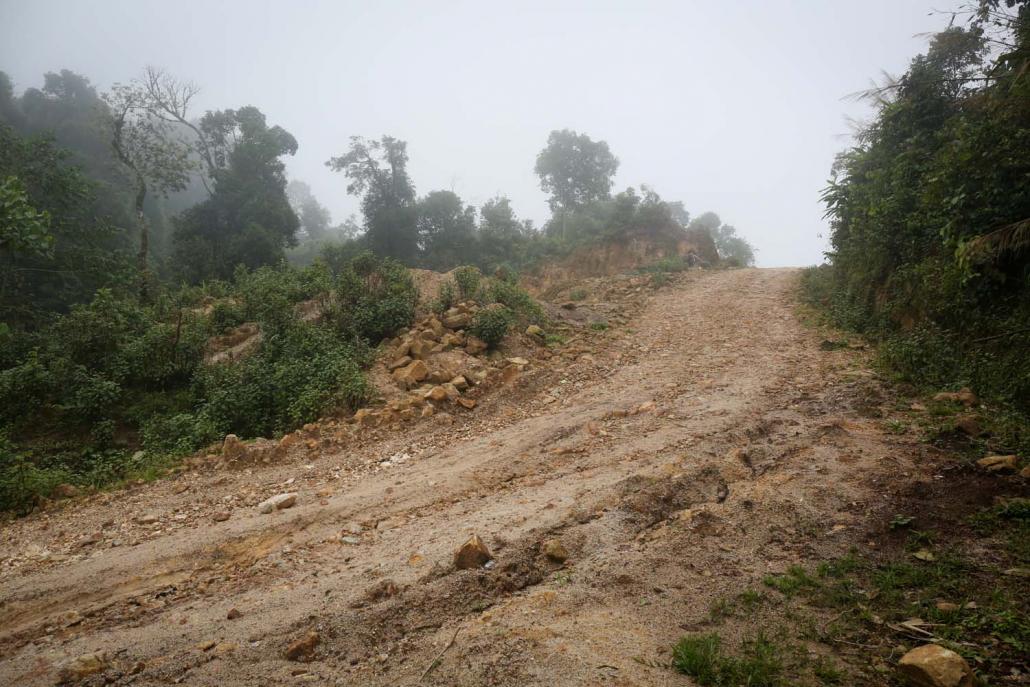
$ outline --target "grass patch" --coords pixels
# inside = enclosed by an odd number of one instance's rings
[[[800,566],[795,565],[788,568],[786,573],[779,575],[771,575],[767,576],[762,580],[765,585],[777,590],[787,597],[792,597],[804,588],[818,587],[818,582],[809,576],[805,569]]]
[[[683,637],[673,650],[673,665],[676,670],[689,676],[704,687],[735,687],[742,685],[757,687],[774,687],[784,684],[781,679],[785,668],[778,647],[761,633],[744,640],[739,651],[734,654],[728,654],[723,650],[721,638],[715,633]]]

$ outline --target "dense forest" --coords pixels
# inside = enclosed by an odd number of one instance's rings
[[[45,74],[43,86],[15,95],[10,78],[0,75],[0,507],[25,509],[61,484],[96,486],[159,472],[168,462],[233,432],[245,437],[277,435],[336,409],[354,409],[372,394],[363,373],[380,341],[411,323],[418,297],[407,266],[446,271],[461,265],[502,277],[482,281],[492,301],[502,302],[515,319],[526,312],[527,295],[517,285],[517,272],[588,243],[637,236],[674,242],[688,232],[710,233],[725,264],[743,266],[755,262],[751,247],[712,212],[692,219],[681,203],[667,202],[647,187],[611,193],[618,160],[605,142],[568,130],[553,131],[534,166],[554,217],[540,228],[518,217],[507,198],[497,197],[476,208],[444,189],[419,196],[407,170],[408,144],[393,137],[351,139],[349,148],[326,162],[361,204],[362,219],[349,218],[337,225],[303,180],[288,179],[284,161],[298,150],[298,141],[254,106],[195,113],[197,86],[150,67],[139,78],[100,94],[86,77],[67,70]],[[250,322],[263,334],[258,352],[235,364],[205,364],[208,342]],[[323,315],[314,322],[298,315],[297,305],[316,300]]]
[[[995,404],[994,428],[1011,450],[1030,448],[1027,420],[1030,412],[1030,216],[1030,3],[1008,1],[1006,6],[1019,8],[1011,15],[996,1],[984,1],[969,27],[953,26],[932,38],[927,53],[914,58],[906,74],[865,94],[876,103],[876,118],[857,133],[856,145],[840,154],[823,197],[831,224],[829,264],[806,275],[807,292],[813,300],[828,308],[836,322],[880,341],[882,361],[903,380],[931,389],[968,387]]]

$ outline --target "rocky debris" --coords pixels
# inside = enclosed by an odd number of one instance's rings
[[[908,652],[899,660],[898,669],[902,676],[914,687],[970,687],[974,684],[972,672],[968,664],[959,654],[936,644],[926,644]]]
[[[228,434],[224,437],[221,453],[223,457],[228,460],[235,460],[241,458],[246,455],[247,449],[244,443],[234,434]]]
[[[541,549],[543,554],[550,560],[560,564],[566,562],[569,556],[567,551],[560,540],[555,538],[544,541]]]
[[[392,372],[398,369],[406,366],[412,362],[412,357],[405,355],[398,358],[392,362],[387,365],[387,369]]]
[[[321,640],[318,633],[314,631],[310,631],[303,637],[292,642],[287,648],[285,654],[286,659],[292,661],[298,661],[310,657]]]
[[[1016,455],[995,455],[988,456],[977,461],[977,465],[991,473],[1015,473],[1019,468],[1018,461]]]
[[[230,513],[227,511],[216,511],[212,516],[212,520],[215,522],[222,522],[227,521],[230,517]]]
[[[157,523],[160,519],[158,515],[153,513],[145,513],[135,517],[134,520],[137,524],[148,525]]]
[[[425,392],[424,397],[427,400],[439,402],[442,401],[447,400],[448,396],[447,390],[441,386],[435,386]]]
[[[961,403],[967,407],[975,406],[978,402],[977,396],[968,388],[963,388],[956,392],[943,392],[936,394],[933,398],[934,401],[943,402],[956,402]]]
[[[480,355],[486,351],[488,347],[486,343],[480,339],[474,336],[468,336],[465,348],[466,353],[470,355]]]
[[[280,510],[289,508],[295,505],[297,498],[297,493],[291,492],[289,493],[282,493],[265,500],[258,505],[259,512],[263,514],[269,514],[276,510]]]
[[[227,613],[226,618],[229,620],[233,620],[238,618],[242,615],[240,611],[235,608],[231,608]]]
[[[399,593],[399,587],[392,579],[384,579],[367,591],[366,598],[371,602],[375,602],[395,596]]]
[[[492,556],[484,541],[478,535],[473,534],[462,546],[457,549],[454,555],[454,567],[459,570],[472,569],[481,567],[491,560]]]
[[[105,671],[109,665],[109,659],[107,653],[103,651],[99,651],[81,655],[65,663],[59,668],[58,677],[58,683],[66,683],[80,681],[90,676]]]

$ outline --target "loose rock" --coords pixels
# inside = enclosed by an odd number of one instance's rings
[[[972,671],[964,659],[955,652],[935,644],[927,644],[907,652],[900,660],[898,666],[899,671],[914,687],[972,687],[973,683]]]
[[[298,494],[290,492],[276,495],[260,503],[258,507],[260,513],[267,514],[277,510],[286,509],[295,505]]]
[[[102,651],[81,655],[69,661],[60,668],[58,678],[60,683],[78,681],[105,670],[109,663],[107,653]]]
[[[470,569],[481,567],[487,563],[492,557],[488,548],[478,535],[474,534],[454,553],[454,567],[459,570]]]
[[[543,542],[542,551],[547,558],[556,563],[564,563],[568,558],[568,554],[560,539],[550,539]]]
[[[321,639],[317,632],[311,631],[301,638],[295,641],[288,646],[285,655],[288,660],[297,661],[310,656]]]
[[[978,465],[990,472],[998,473],[1003,472],[1015,472],[1019,469],[1016,455],[995,455],[993,456],[988,456],[977,461]]]

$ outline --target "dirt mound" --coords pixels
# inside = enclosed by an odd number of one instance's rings
[[[452,272],[442,273],[424,269],[412,268],[409,271],[419,292],[419,304],[422,306],[427,306],[433,302],[437,297],[440,289],[443,284],[451,279]]]
[[[693,261],[699,265],[715,265],[719,259],[714,242],[708,232],[677,230],[674,235],[651,236],[641,234],[624,240],[596,243],[579,247],[563,258],[540,266],[523,276],[523,285],[535,293],[541,293],[559,283],[588,278],[611,276],[630,272],[664,259],[679,258]]]

